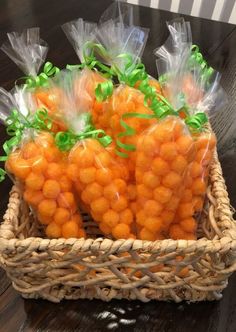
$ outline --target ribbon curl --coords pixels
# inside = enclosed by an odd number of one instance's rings
[[[62,151],[68,151],[79,141],[88,138],[93,138],[99,141],[101,145],[105,147],[109,145],[112,141],[112,138],[108,135],[106,135],[105,131],[101,129],[95,129],[94,125],[92,123],[92,118],[90,113],[85,113],[81,115],[81,119],[85,124],[84,130],[82,131],[78,134],[73,133],[71,130],[69,130],[65,132],[58,132],[55,136],[55,142],[58,148]]]
[[[35,77],[33,76],[27,76],[22,78],[25,79],[25,83],[28,89],[36,88],[39,87],[43,87],[47,86],[48,82],[48,78],[50,78],[54,76],[60,72],[60,69],[52,64],[51,62],[47,62],[44,64],[43,71],[43,72],[39,74],[39,75]]]
[[[200,51],[198,46],[196,45],[192,45],[191,49],[190,66],[193,66],[194,68],[194,63],[198,63],[200,65],[201,69],[201,73],[204,80],[208,81],[212,75],[214,71],[214,69],[208,65],[201,52]]]

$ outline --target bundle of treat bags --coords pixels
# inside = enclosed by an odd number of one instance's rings
[[[75,238],[86,237],[82,216],[84,212],[90,215],[99,228],[104,237],[116,239],[137,239],[153,241],[167,238],[193,240],[197,238],[196,232],[203,208],[208,182],[209,166],[212,160],[216,144],[216,138],[209,126],[208,119],[209,112],[221,106],[225,97],[219,84],[220,76],[205,61],[196,45],[192,45],[190,24],[181,19],[166,23],[171,34],[164,45],[154,51],[157,59],[158,80],[149,76],[140,60],[148,37],[148,30],[134,25],[132,18],[132,8],[120,3],[110,7],[102,16],[98,24],[86,22],[81,18],[63,25],[63,29],[78,55],[81,65],[67,65],[66,69],[60,69],[46,62],[41,73],[37,74],[46,58],[48,47],[40,38],[38,28],[29,29],[20,34],[8,33],[8,41],[0,47],[22,70],[25,76],[17,80],[14,89],[9,92],[0,89],[0,116],[11,138],[2,145],[6,155],[0,158],[5,162],[5,170],[1,169],[1,179],[7,173],[21,190],[23,198],[28,204],[49,238]]]

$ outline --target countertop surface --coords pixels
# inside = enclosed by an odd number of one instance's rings
[[[205,302],[193,304],[183,303],[178,304],[153,301],[145,304],[137,301],[130,302],[114,300],[108,303],[96,300],[63,301],[59,304],[55,304],[41,300],[23,300],[12,287],[4,272],[0,270],[0,332],[35,331],[45,332],[50,331],[140,331],[223,332],[236,332],[236,274],[230,278],[228,287],[224,292],[222,300],[218,302]],[[218,151],[232,206],[236,207],[236,95],[236,29],[234,25],[185,16],[191,23],[193,35],[193,43],[199,45],[202,52],[212,66],[222,73],[222,84],[229,96],[228,105],[211,117],[211,122],[218,139]],[[60,26],[66,22],[81,17],[89,21],[98,21],[99,17],[111,2],[110,0],[40,0],[1,0],[0,5],[0,45],[6,38],[6,33],[12,31],[18,31],[28,27],[39,26],[41,30],[41,36],[50,46],[47,59],[60,67],[78,62],[77,57],[62,31]],[[149,73],[156,78],[155,58],[152,51],[164,42],[168,35],[165,23],[179,15],[163,11],[144,7],[134,6],[134,23],[149,28],[150,34],[144,54],[143,60]],[[15,79],[23,75],[14,63],[1,52],[0,57],[0,86],[9,89],[13,88]],[[0,212],[2,217],[5,211],[11,183],[8,179],[1,186]],[[1,146],[6,137],[4,127],[1,125],[0,138]]]

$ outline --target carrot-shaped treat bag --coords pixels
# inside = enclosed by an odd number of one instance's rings
[[[3,148],[7,157],[1,157],[1,160],[6,160],[5,168],[13,180],[22,190],[23,199],[27,202],[35,215],[43,226],[47,237],[53,238],[64,237],[84,237],[85,234],[82,228],[82,220],[77,206],[76,197],[74,194],[71,181],[67,175],[67,155],[59,150],[55,144],[54,138],[50,132],[52,123],[46,110],[39,109],[35,112],[24,115],[25,109],[21,110],[19,104],[12,105],[12,100],[10,97],[9,102],[14,108],[9,112],[10,105],[6,111],[1,111],[1,119],[7,127],[7,134],[12,137],[4,143]],[[5,105],[6,103],[6,93],[5,96]]]
[[[105,134],[104,130],[96,129],[93,125],[91,119],[91,113],[85,107],[83,97],[82,102],[83,107],[80,107],[77,88],[75,89],[74,81],[78,82],[81,74],[77,71],[62,72],[58,77],[60,80],[59,84],[64,87],[64,91],[67,97],[64,104],[61,108],[64,112],[69,131],[56,134],[56,139],[57,145],[61,150],[70,151],[68,156],[69,164],[67,168],[67,174],[71,180],[81,200],[84,209],[91,214],[93,218],[97,223],[102,233],[107,236],[112,236],[115,238],[125,238],[134,237],[133,222],[133,214],[130,208],[126,182],[129,176],[123,166],[114,160],[112,155],[107,147],[111,142],[111,138]],[[78,94],[83,94],[84,89],[80,84],[81,90]]]
[[[17,85],[20,85],[20,88],[30,90],[36,101],[38,108],[45,107],[50,113],[54,112],[57,105],[58,99],[60,96],[60,91],[41,91],[42,88],[47,86],[48,77],[52,77],[59,72],[58,68],[53,66],[50,62],[45,62],[42,73],[38,74],[40,69],[45,61],[48,50],[48,46],[45,41],[40,38],[40,29],[37,27],[24,30],[22,33],[14,32],[7,34],[8,40],[1,46],[1,50],[8,55],[15,64],[21,69],[25,76],[16,81]]]
[[[104,129],[108,129],[105,113],[101,111],[103,107],[101,100],[97,100],[95,96],[95,91],[98,85],[98,84],[106,82],[105,85],[112,90],[112,85],[105,76],[110,76],[110,69],[95,58],[94,51],[97,48],[103,52],[102,46],[96,43],[96,36],[97,24],[95,23],[85,21],[81,18],[64,24],[62,28],[73,47],[81,63],[80,65],[67,65],[67,68],[71,70],[75,69],[82,71],[79,81],[73,83],[78,86],[75,91],[77,91],[77,98],[84,99],[84,103],[89,107],[92,114],[94,123],[98,125],[102,120]],[[82,85],[84,89],[83,95],[79,95],[81,91],[80,85]]]
[[[195,155],[187,171],[183,194],[174,219],[175,224],[170,227],[169,232],[170,236],[174,238],[186,238],[186,233],[197,234],[195,233],[197,226],[196,219],[203,207],[204,197],[206,192],[209,167],[216,144],[216,137],[207,124],[208,122],[207,114],[213,109],[220,106],[225,99],[224,94],[219,85],[219,74],[209,67],[201,55],[197,46],[193,46],[191,42],[191,31],[189,23],[182,20],[177,20],[167,24],[171,35],[166,43],[156,51],[156,55],[160,57],[157,63],[158,70],[162,82],[163,90],[170,101],[178,111],[180,117],[183,118],[190,131],[194,141]]]

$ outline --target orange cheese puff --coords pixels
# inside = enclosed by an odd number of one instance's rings
[[[46,228],[46,232],[45,230],[47,237],[52,238],[60,238],[62,235],[62,230],[60,226],[60,225],[57,224],[53,222],[51,222],[51,224],[50,222]]]
[[[24,192],[23,197],[26,202],[33,207],[37,207],[40,202],[44,199],[44,196],[41,190],[36,191],[29,189],[25,189]]]
[[[22,181],[26,179],[27,177],[31,172],[31,165],[29,161],[22,158],[20,151],[19,150],[11,153],[10,154],[6,163],[6,169],[17,178]]]
[[[27,177],[25,180],[25,184],[26,188],[28,188],[34,190],[38,190],[42,189],[42,188],[44,184],[45,179],[43,175],[37,173],[31,172]]]
[[[56,200],[50,199],[44,199],[39,203],[38,208],[38,212],[42,215],[46,217],[52,217],[56,211],[57,205],[55,201]]]
[[[177,224],[174,224],[170,226],[169,233],[170,238],[171,238],[175,240],[180,239],[186,239],[186,237],[188,233],[184,231],[184,230],[181,226]]]
[[[62,230],[62,237],[67,238],[72,238],[85,237],[85,232],[81,229],[80,228],[78,224],[75,220],[69,220],[69,221],[64,222],[61,228]]]
[[[182,193],[185,179],[185,174],[189,166],[189,156],[194,148],[193,140],[184,123],[178,118],[170,116],[149,128],[139,136],[136,153],[137,153],[135,173],[137,186],[137,202],[138,210],[136,214],[136,220],[137,224],[144,227],[139,232],[140,238],[152,240],[161,239],[168,230],[170,225],[174,220]],[[185,217],[183,209],[179,209],[182,218],[192,217],[193,206],[191,205],[192,209]],[[149,237],[149,232],[153,233]]]

